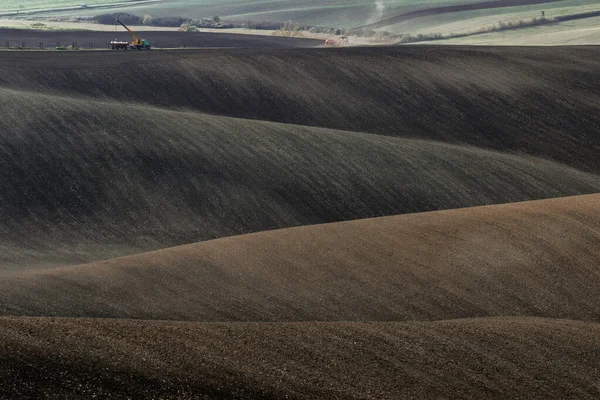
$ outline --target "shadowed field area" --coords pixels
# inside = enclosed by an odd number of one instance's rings
[[[79,53],[0,53],[0,87],[32,92],[137,103],[230,116],[397,136],[466,144],[503,151],[528,153],[592,172],[600,172],[597,156],[600,146],[600,117],[596,111],[600,105],[600,48],[591,47],[555,48],[488,48],[413,46],[398,48],[372,48],[261,50],[216,50],[208,53],[200,51],[154,52],[138,54],[105,52]]]
[[[559,164],[532,157],[433,142],[178,112],[144,107],[74,99],[1,89],[0,110],[19,109],[20,114],[6,114],[0,122],[0,164],[4,173],[0,178],[0,231],[2,238],[0,261],[3,269],[81,263],[226,236],[285,227],[380,216],[600,192],[600,177]],[[21,112],[36,117],[23,119]]]
[[[115,320],[0,318],[0,392],[9,397],[49,397],[73,396],[123,399],[135,396],[186,399],[219,398],[305,399],[370,398],[386,399],[409,398],[517,398],[525,394],[530,398],[568,398],[591,399],[600,396],[600,372],[597,361],[600,327],[597,323],[531,318],[470,319],[429,323],[349,323],[213,324]]]
[[[82,263],[220,237],[277,228],[388,215],[599,192],[598,133],[598,69],[594,48],[540,49],[410,48],[266,51],[260,50],[148,53],[0,53],[0,147],[2,154],[0,245],[2,269]],[[313,126],[368,132],[334,131]],[[309,125],[276,124],[272,121]]]
[[[9,274],[0,278],[0,311],[4,314],[77,317],[102,317],[215,321],[431,320],[506,315],[580,319],[598,322],[600,318],[600,278],[598,267],[600,260],[600,194],[576,197],[390,217],[266,232],[222,239],[74,267]]]

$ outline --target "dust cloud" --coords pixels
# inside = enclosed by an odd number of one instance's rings
[[[386,8],[383,0],[377,0],[374,2],[375,7],[375,11],[371,15],[367,21],[367,24],[374,23],[380,21],[383,17]]]

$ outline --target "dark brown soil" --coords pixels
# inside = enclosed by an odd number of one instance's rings
[[[227,238],[80,266],[11,274],[0,277],[0,314],[75,317],[101,317],[211,321],[231,321],[432,320],[510,315],[577,319],[600,322],[600,246],[600,195],[586,196],[399,216],[280,230]]]
[[[528,318],[469,319],[431,323],[360,323],[200,324],[196,323],[108,320],[1,318],[0,323],[0,399],[52,399],[78,398],[123,399],[129,398],[192,399],[216,398],[297,399],[429,399],[433,398],[494,399],[518,398],[537,399],[594,399],[600,397],[600,370],[598,360],[599,324],[574,321]]]

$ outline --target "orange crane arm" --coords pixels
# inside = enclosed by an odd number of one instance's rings
[[[142,39],[134,32],[130,29],[124,24],[119,20],[117,19],[116,21],[120,24],[130,33],[131,33],[134,38],[134,43],[142,43]]]

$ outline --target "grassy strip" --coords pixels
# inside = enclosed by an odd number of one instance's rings
[[[537,26],[552,24],[558,21],[554,18],[543,18],[535,18],[527,20],[522,19],[514,21],[502,22],[494,25],[483,27],[475,31],[462,33],[453,33],[446,35],[440,33],[428,34],[419,34],[415,36],[409,35],[405,35],[400,39],[400,43],[410,43],[430,41],[467,37],[472,36],[496,32],[515,30]]]
[[[592,11],[588,12],[568,15],[567,15],[556,17],[555,18],[556,21],[563,22],[582,19],[596,17],[600,16],[600,11]]]

